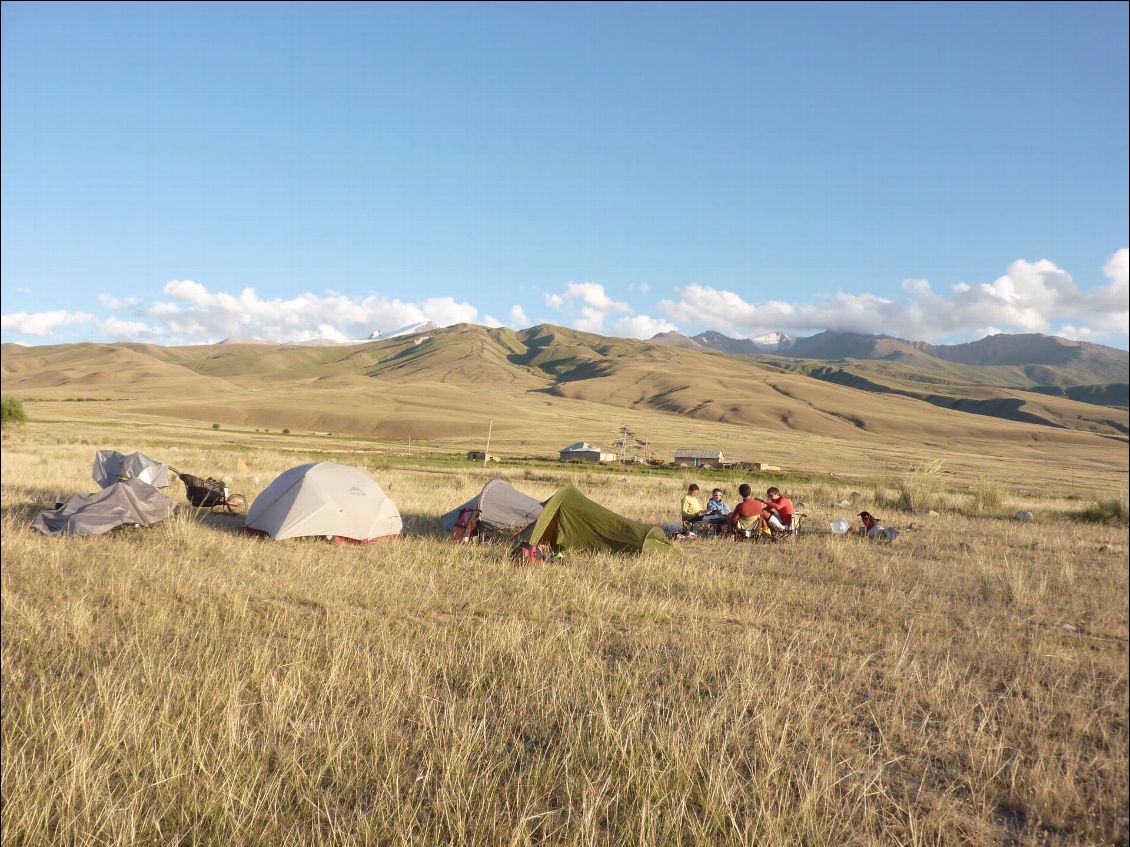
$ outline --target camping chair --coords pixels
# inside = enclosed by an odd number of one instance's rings
[[[712,528],[710,524],[703,519],[692,520],[684,518],[681,520],[682,532],[684,535],[693,533],[696,536],[701,537],[707,535]]]
[[[799,534],[799,528],[805,517],[807,517],[805,513],[794,513],[791,521],[789,527],[783,530],[778,530],[770,527],[770,540],[774,542],[785,540],[788,541],[795,539]]]
[[[735,540],[748,540],[757,543],[774,543],[782,541],[790,541],[799,536],[799,528],[807,514],[795,512],[788,528],[782,530],[778,530],[766,524],[748,530],[737,530],[734,534]]]

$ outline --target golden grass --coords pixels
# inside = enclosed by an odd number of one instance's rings
[[[681,561],[581,554],[550,565],[516,565],[499,549],[452,545],[435,537],[435,517],[475,493],[488,476],[483,469],[398,468],[373,474],[401,507],[412,537],[366,548],[241,537],[237,521],[183,514],[157,527],[86,540],[44,539],[26,526],[33,507],[75,490],[88,490],[93,449],[33,425],[5,439],[3,455],[3,831],[8,844],[513,844],[592,845],[1089,844],[1126,842],[1127,784],[1127,527],[1082,525],[1059,516],[1069,504],[997,492],[1003,508],[1035,507],[1037,523],[891,513],[903,534],[889,547],[829,535],[826,521],[874,504],[866,497],[851,509],[832,506],[859,486],[833,480],[792,486],[812,516],[811,533],[794,544],[762,546],[706,541],[684,545]],[[672,520],[684,479],[509,467],[514,484],[540,498],[570,480],[599,502],[634,518]],[[149,451],[193,473],[228,474],[250,496],[302,457],[262,446],[241,453],[249,468],[239,471],[232,452],[196,445],[170,452],[167,441]],[[969,503],[983,492],[938,488],[940,505]],[[342,458],[372,468],[373,456],[358,452]]]

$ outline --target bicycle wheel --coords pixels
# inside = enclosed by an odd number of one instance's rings
[[[240,514],[245,512],[247,507],[247,500],[242,494],[233,494],[227,498],[224,504],[225,511],[230,514]]]

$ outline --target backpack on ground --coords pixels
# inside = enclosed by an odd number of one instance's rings
[[[477,526],[479,510],[474,508],[464,508],[460,512],[455,522],[452,532],[452,540],[464,542],[468,542],[477,536]]]

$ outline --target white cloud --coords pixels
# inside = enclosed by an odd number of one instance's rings
[[[504,324],[491,314],[487,314],[480,320],[481,325],[491,328],[496,328],[504,326]]]
[[[143,337],[155,338],[163,334],[160,327],[152,326],[141,322],[120,320],[115,316],[111,316],[98,322],[98,327],[106,336],[116,339],[127,339]]]
[[[574,328],[582,331],[603,334],[604,330],[604,312],[597,308],[590,306],[583,306],[580,310],[580,316],[573,321]]]
[[[625,302],[615,300],[606,293],[603,285],[595,282],[570,282],[562,293],[552,293],[545,295],[545,304],[559,309],[573,303],[579,303],[602,312],[623,313],[631,313],[631,307]]]
[[[633,310],[627,302],[615,300],[607,294],[602,284],[595,282],[569,282],[563,292],[546,294],[544,298],[545,304],[565,314],[574,328],[583,331],[597,333],[605,333],[605,322],[607,315],[630,315]]]
[[[18,312],[0,316],[0,329],[23,335],[44,338],[53,338],[57,330],[61,327],[87,323],[94,320],[94,316],[85,312],[72,312],[65,309],[34,313]]]
[[[134,308],[141,304],[141,300],[135,297],[119,298],[109,294],[100,294],[98,297],[99,302],[104,306],[110,309],[119,310],[125,310]]]
[[[144,309],[144,314],[149,317],[160,318],[179,313],[181,310],[177,304],[173,303],[159,301],[151,304]]]
[[[472,304],[457,301],[450,297],[432,297],[415,303],[373,294],[358,300],[335,292],[323,296],[307,293],[291,298],[260,298],[253,288],[245,288],[238,295],[210,291],[202,284],[189,280],[174,280],[164,286],[163,293],[172,300],[155,302],[142,311],[145,316],[161,323],[168,335],[181,341],[204,342],[229,337],[258,337],[281,342],[301,342],[322,338],[338,341],[363,339],[376,329],[385,332],[415,323],[430,321],[442,326],[477,321],[479,312]]]
[[[1110,281],[1110,287],[1125,294],[1130,286],[1130,249],[1122,248],[1108,258],[1103,267],[1103,273]]]
[[[1085,326],[1063,325],[1058,328],[1056,334],[1065,338],[1081,341],[1095,341],[1101,339],[1102,333]]]
[[[524,328],[529,326],[530,322],[527,314],[523,307],[518,303],[511,307],[510,314],[513,326],[517,328]]]
[[[814,303],[769,302],[752,304],[733,292],[700,285],[690,285],[681,290],[678,301],[661,300],[659,310],[674,321],[712,327],[737,335],[752,335],[768,330],[835,330],[896,335],[913,339],[935,340],[991,324],[1015,332],[1057,333],[1063,323],[1078,331],[1082,325],[1099,337],[1118,337],[1124,341],[1128,331],[1127,272],[1127,249],[1122,249],[1110,257],[1102,268],[1109,284],[1083,292],[1068,273],[1048,260],[1012,262],[1004,275],[978,286],[956,283],[948,296],[936,294],[927,280],[913,279],[902,282],[908,298],[897,301],[872,295],[839,292]]]
[[[642,339],[648,339],[661,332],[677,331],[678,327],[673,323],[646,315],[636,315],[620,317],[613,324],[613,330],[617,336]]]

